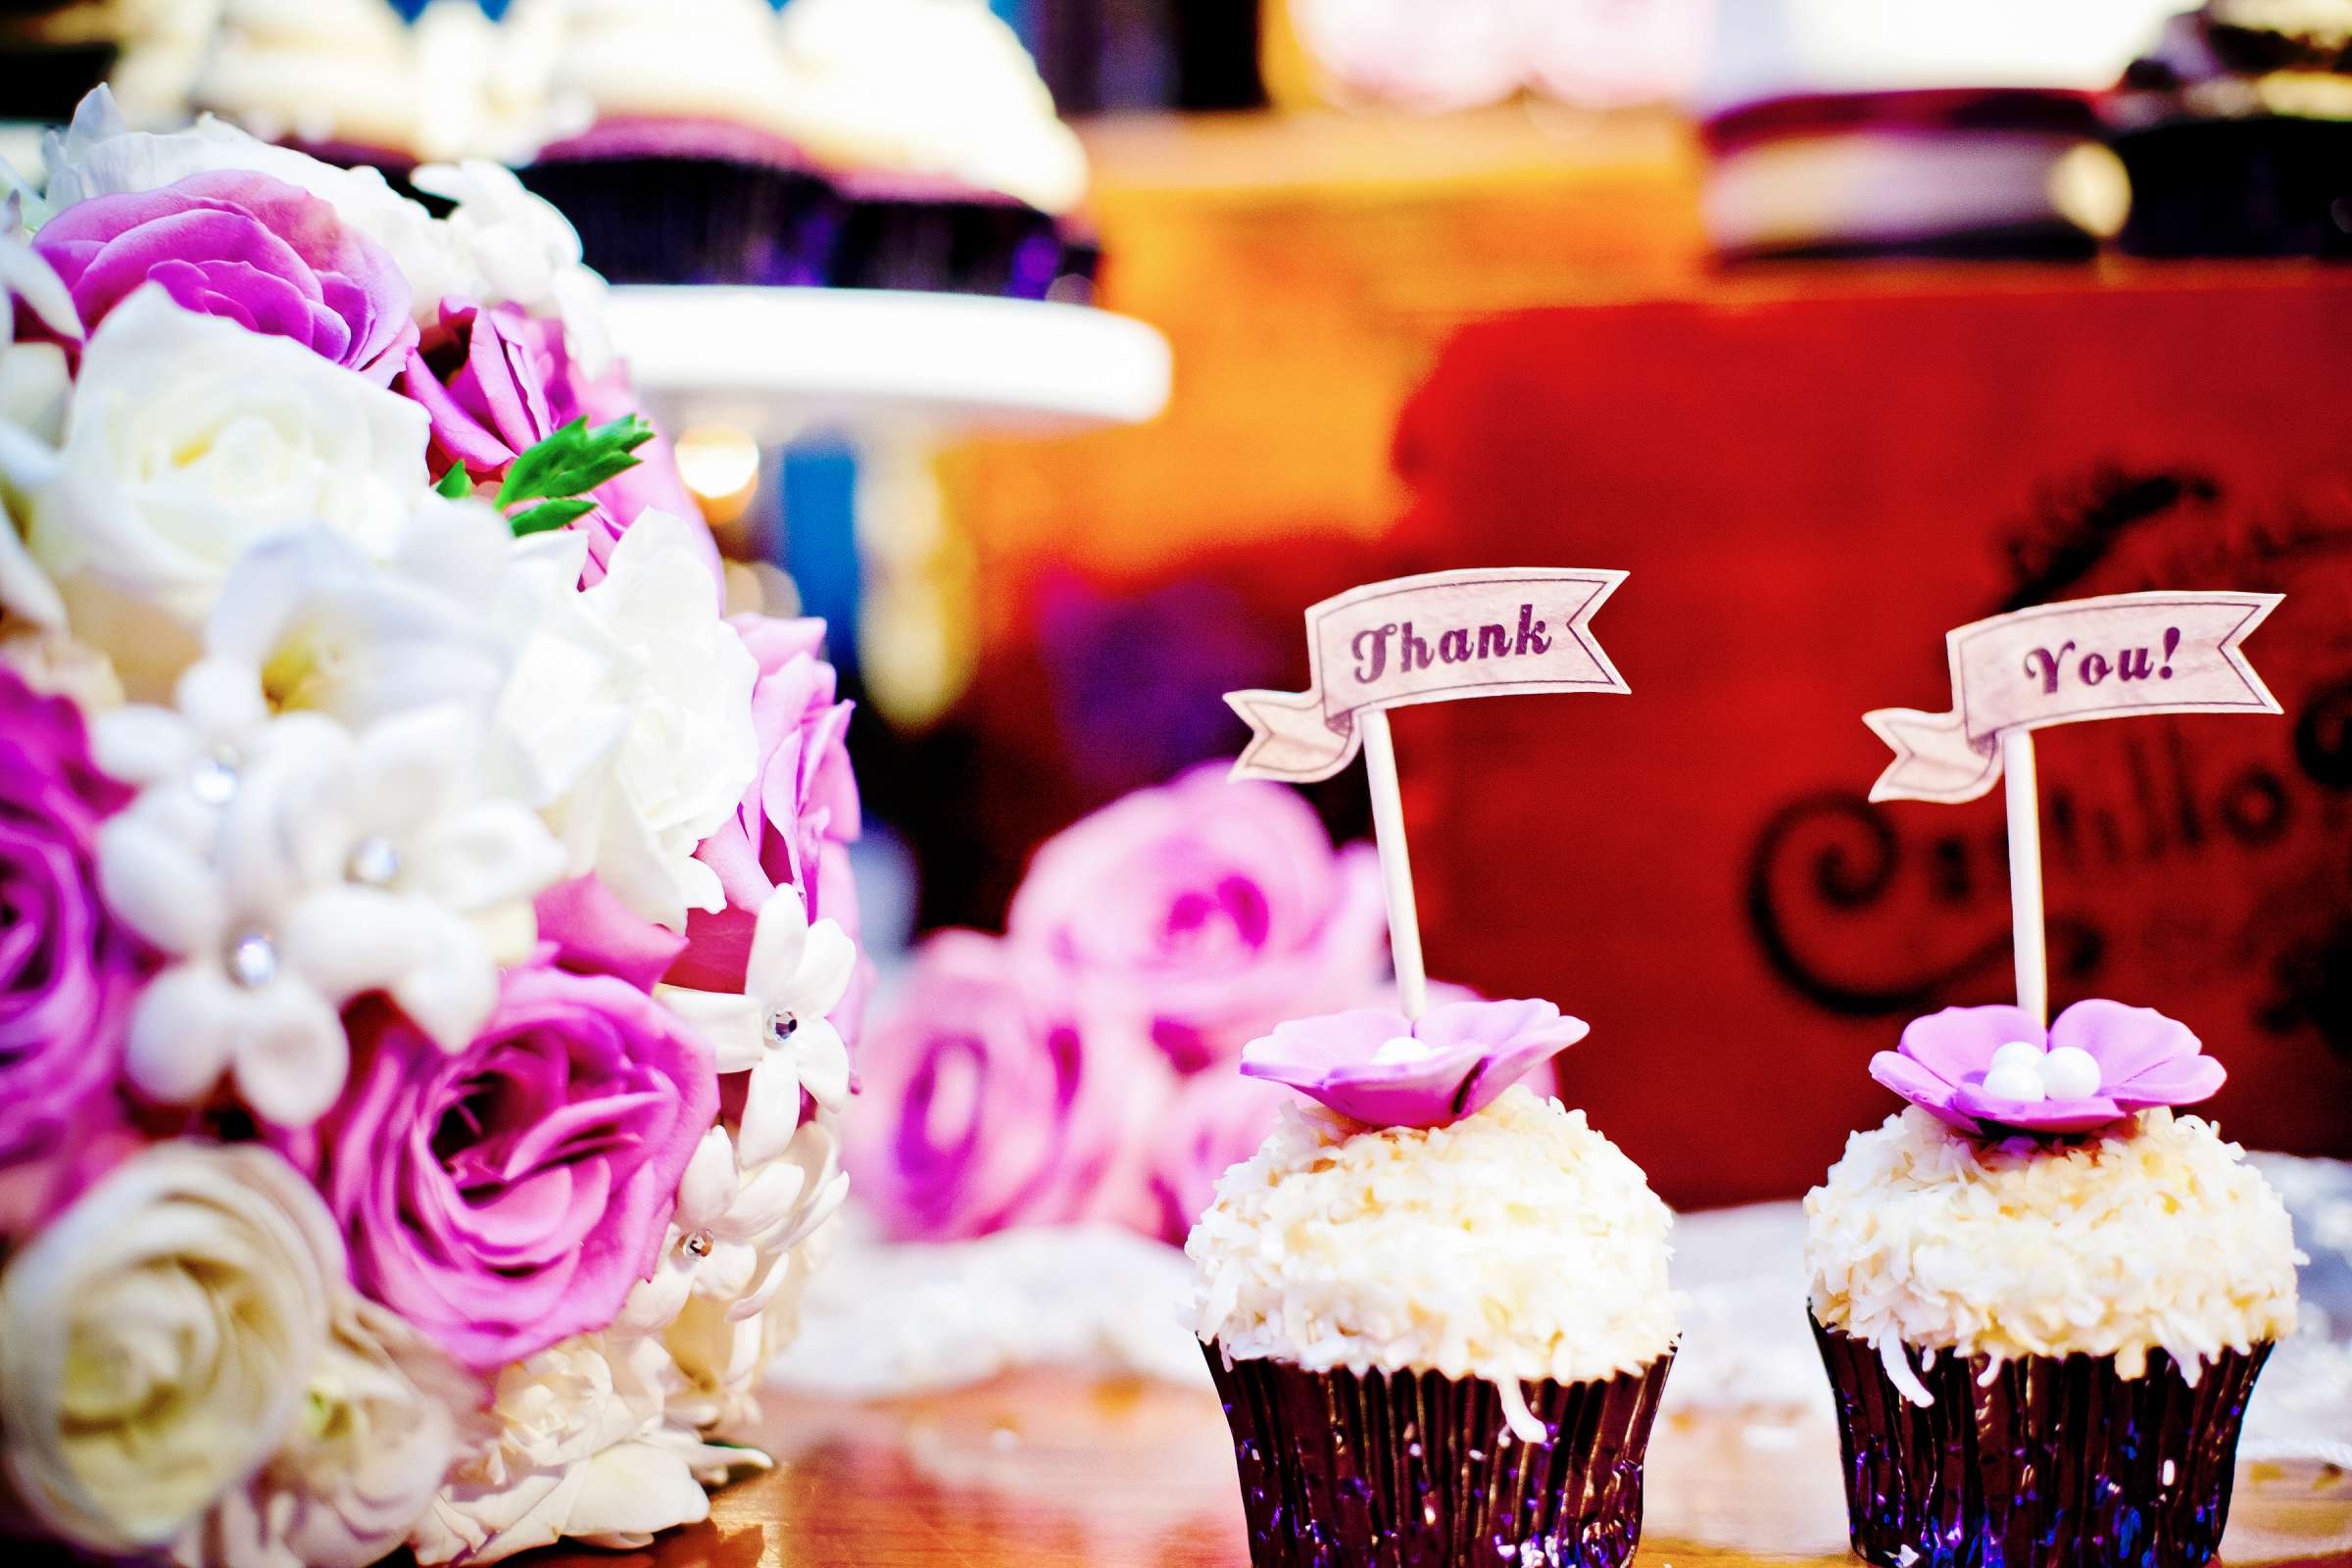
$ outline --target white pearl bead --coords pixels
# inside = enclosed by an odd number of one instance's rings
[[[2007,1066],[2020,1066],[2037,1071],[2044,1056],[2043,1048],[2034,1043],[2020,1040],[2008,1042],[1997,1049],[1987,1065],[1987,1072]]]
[[[1419,1062],[1437,1054],[1435,1048],[1410,1036],[1398,1036],[1386,1042],[1376,1049],[1370,1059],[1372,1065],[1393,1065]]]
[[[2101,1071],[2096,1059],[2081,1048],[2069,1046],[2052,1050],[2040,1063],[2039,1076],[2049,1099],[2072,1100],[2088,1098],[2097,1095],[2101,1081]]]
[[[2022,1103],[2037,1103],[2047,1097],[2041,1077],[2034,1068],[2012,1061],[1997,1065],[1987,1072],[1982,1084],[1983,1092],[1989,1098]]]

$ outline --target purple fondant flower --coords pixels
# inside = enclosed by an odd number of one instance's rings
[[[465,1051],[451,1055],[389,1008],[362,1007],[351,1020],[361,1060],[343,1102],[320,1129],[318,1184],[349,1244],[354,1282],[473,1368],[495,1367],[613,1320],[633,1283],[650,1275],[685,1167],[717,1112],[717,1080],[708,1047],[644,993],[610,975],[580,975],[535,963],[506,972],[492,1022]]]
[[[1358,1121],[1375,1126],[1435,1127],[1476,1113],[1533,1069],[1586,1036],[1589,1026],[1546,1001],[1456,1002],[1433,1007],[1414,1023],[1391,1008],[1365,1008],[1287,1022],[1244,1049],[1241,1071],[1250,1076],[1283,1083]]]
[[[1896,1052],[1881,1052],[1870,1062],[1876,1080],[1963,1132],[1979,1135],[2004,1128],[2046,1134],[2085,1133],[2145,1107],[2194,1104],[2220,1090],[2227,1073],[2185,1026],[2152,1009],[2090,999],[2068,1007],[2045,1032],[2030,1014],[2011,1004],[1949,1008],[1908,1024]]]
[[[67,1134],[85,1132],[116,1079],[130,1004],[146,970],[141,945],[112,915],[100,897],[93,838],[100,822],[126,802],[130,792],[99,772],[91,761],[80,712],[65,699],[36,695],[12,671],[0,669],[0,1166],[49,1151]]]
[[[1064,983],[1047,987],[1031,961],[997,938],[951,930],[927,941],[894,1005],[869,1028],[859,1055],[860,1099],[845,1122],[845,1158],[855,1190],[896,1237],[930,1240],[967,1239],[1014,1225],[1112,1219],[1153,1229],[1144,1210],[1142,1139],[1169,1091],[1168,1070],[1120,1006],[1105,1006]]]
[[[757,914],[775,887],[799,887],[810,921],[831,917],[855,940],[859,922],[846,848],[860,832],[860,804],[846,745],[852,704],[838,700],[836,671],[821,656],[824,622],[742,614],[730,621],[759,665],[752,701],[760,765],[734,815],[697,849],[696,856],[716,874],[727,902],[721,910],[689,912],[686,950],[668,974],[670,982],[715,992],[742,989]],[[870,966],[861,959],[849,999],[832,1015],[846,1042],[855,1045],[858,1018],[870,984]]]
[[[281,180],[250,171],[224,170],[192,174],[158,189],[98,196],[67,208],[39,229],[33,246],[66,282],[85,326],[94,330],[107,313],[146,282],[157,283],[184,310],[229,318],[255,332],[286,337],[383,385],[397,372],[415,336],[409,281],[378,244],[345,225],[331,204]]]
[[[1386,971],[1386,921],[1374,851],[1364,844],[1337,852],[1308,805],[1291,789],[1263,782],[1229,784],[1222,764],[1195,768],[1164,787],[1135,792],[1071,826],[1039,849],[1009,910],[1009,935],[1068,968],[1132,990],[1152,1011],[1152,1036],[1182,1072],[1232,1059],[1244,1044],[1284,1017],[1360,1004],[1380,994]]]

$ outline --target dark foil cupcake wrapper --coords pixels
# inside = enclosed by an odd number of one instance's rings
[[[1641,1372],[1593,1382],[1521,1384],[1530,1410],[1551,1435],[1544,1443],[1525,1444],[1510,1435],[1494,1385],[1423,1372],[1314,1372],[1263,1358],[1227,1363],[1220,1348],[1203,1347],[1233,1435],[1253,1568],[1621,1568],[1632,1561],[1642,1519],[1642,1462],[1672,1352]]]
[[[2127,1381],[2109,1356],[2032,1357],[2005,1361],[1983,1387],[1987,1359],[1939,1354],[1923,1369],[1921,1351],[1905,1346],[1903,1354],[1936,1402],[1923,1408],[1904,1399],[1872,1344],[1813,1323],[1835,1398],[1854,1548],[1866,1561],[1900,1568],[2195,1568],[2214,1561],[2227,1522],[2243,1410],[2271,1347],[2222,1354],[2188,1387],[2171,1356],[2151,1350],[2143,1376]]]
[[[564,214],[578,233],[586,263],[613,283],[824,285],[831,277],[846,217],[845,205],[824,180],[804,170],[711,158],[649,155],[566,158],[539,162],[517,172],[522,182]]]

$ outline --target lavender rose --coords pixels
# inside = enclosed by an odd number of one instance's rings
[[[35,695],[15,672],[0,668],[0,1166],[52,1151],[67,1132],[84,1129],[108,1095],[120,1063],[130,1002],[141,981],[145,961],[139,944],[106,909],[99,893],[93,837],[100,822],[129,800],[129,791],[98,772],[89,756],[81,714],[69,701]]]
[[[1228,1071],[1204,1071],[1186,1080],[1155,1121],[1148,1181],[1156,1215],[1156,1235],[1173,1246],[1182,1246],[1194,1225],[1212,1203],[1216,1182],[1232,1165],[1250,1158],[1277,1121],[1282,1107],[1295,1102],[1289,1088]]]
[[[1285,1018],[1366,1004],[1384,995],[1386,923],[1375,857],[1368,845],[1336,852],[1304,800],[1278,784],[1226,782],[1223,766],[1201,766],[1161,787],[1135,792],[1068,828],[1039,849],[1010,908],[1009,936],[1081,974],[1102,977],[1134,990],[1152,1011],[1152,1036],[1182,1072],[1235,1056],[1249,1040]]]
[[[183,310],[229,318],[255,332],[285,337],[382,385],[398,370],[415,336],[409,282],[385,250],[343,223],[332,205],[286,182],[251,171],[225,170],[192,174],[158,189],[98,196],[66,209],[39,229],[33,248],[64,279],[86,327],[93,329],[111,310],[146,282],[159,283]]]
[[[443,302],[438,322],[407,355],[399,389],[426,409],[431,419],[431,467],[436,476],[461,464],[475,482],[497,480],[521,453],[577,417],[598,425],[639,411],[624,369],[617,366],[601,380],[591,381],[568,351],[562,324],[508,304],[485,308],[463,302]],[[701,514],[678,474],[668,441],[658,436],[635,451],[639,464],[591,493],[598,507],[575,523],[590,542],[583,586],[601,581],[618,536],[647,509],[663,511],[692,523],[715,581],[719,570],[715,547],[701,523]]]
[[[320,1136],[318,1184],[350,1246],[353,1281],[472,1368],[494,1368],[612,1321],[632,1284],[650,1274],[685,1166],[716,1114],[717,1080],[708,1048],[645,994],[609,975],[579,975],[536,964],[506,972],[497,1012],[467,1050],[450,1056],[398,1014],[373,1008],[353,1015],[360,1059],[352,1085]]]
[[[837,700],[836,670],[820,657],[825,624],[820,620],[740,615],[730,621],[759,665],[752,703],[760,763],[735,814],[695,851],[718,877],[727,905],[718,911],[690,911],[687,950],[670,971],[670,982],[711,992],[741,990],[758,911],[778,885],[800,888],[810,921],[831,917],[854,939],[860,933],[847,848],[860,832],[860,804],[846,745],[852,704]],[[831,1016],[852,1046],[871,980],[870,965],[861,960],[848,999]]]
[[[1066,985],[1045,990],[1031,961],[996,938],[950,930],[925,943],[896,1005],[869,1028],[860,1055],[860,1102],[845,1123],[845,1160],[855,1190],[902,1239],[949,1240],[980,1236],[1010,1226],[1104,1219],[1154,1230],[1157,1215],[1145,1212],[1140,1152],[1144,1128],[1170,1089],[1165,1063],[1125,1018],[1128,1009],[1102,1006]]]

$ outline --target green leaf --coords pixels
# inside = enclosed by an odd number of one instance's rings
[[[514,536],[520,537],[563,527],[594,509],[594,502],[582,499],[557,499],[544,502],[509,519]]]
[[[631,453],[655,435],[653,426],[633,413],[605,425],[589,429],[584,416],[574,419],[520,454],[509,468],[496,500],[502,509],[523,501],[576,497],[593,489],[640,463]]]
[[[439,495],[451,499],[463,499],[472,494],[472,483],[463,464],[454,464],[434,488]]]

